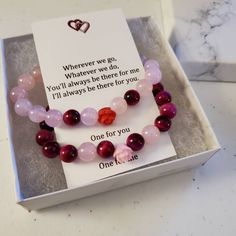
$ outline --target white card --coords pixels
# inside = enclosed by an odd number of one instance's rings
[[[80,112],[87,107],[92,107],[98,110],[104,107],[110,106],[111,100],[115,97],[123,97],[125,92],[130,89],[134,89],[138,80],[144,78],[144,69],[125,18],[121,10],[115,9],[78,15],[39,22],[33,24],[33,33],[49,105],[51,108],[60,110],[62,113],[69,109],[75,109]],[[129,107],[126,113],[122,115],[118,115],[114,123],[109,126],[105,126],[98,124],[92,127],[87,127],[81,123],[77,126],[72,128],[64,125],[55,129],[57,139],[59,143],[75,145],[77,147],[84,142],[92,142],[96,144],[103,140],[111,140],[114,144],[121,143],[125,143],[129,134],[134,133],[141,133],[143,127],[153,123],[159,112],[153,96],[142,98],[139,103],[133,107]],[[176,153],[169,137],[168,133],[162,133],[159,144],[153,145],[145,145],[142,151],[133,154],[133,160],[122,164],[117,163],[113,158],[107,159],[98,158],[92,162],[88,163],[84,163],[78,159],[75,163],[62,163],[67,181],[68,187],[75,187],[149,164],[167,158],[175,156]]]

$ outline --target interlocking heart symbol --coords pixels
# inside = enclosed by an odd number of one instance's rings
[[[90,26],[89,22],[83,21],[79,19],[74,19],[76,20],[72,20],[68,21],[68,26],[73,29],[77,31],[82,31],[80,32],[86,33],[90,27]]]

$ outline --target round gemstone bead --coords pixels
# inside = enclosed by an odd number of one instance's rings
[[[39,125],[40,129],[47,130],[51,132],[54,131],[54,128],[47,125],[45,121],[42,121],[42,123],[41,121]]]
[[[27,92],[25,89],[18,86],[13,88],[12,89],[10,92],[10,97],[11,101],[15,103],[17,100],[17,99],[22,98],[26,98],[28,97],[28,93]]]
[[[127,108],[127,103],[125,99],[121,97],[118,97],[114,98],[111,102],[111,109],[117,113],[118,114],[124,114],[122,113],[126,112]]]
[[[30,111],[29,111],[28,115],[30,120],[36,123],[42,122],[45,118],[46,112],[45,108],[39,105],[35,105],[35,107],[34,105]]]
[[[98,155],[102,157],[103,158],[108,158],[112,156],[115,150],[115,148],[113,144],[111,144],[113,143],[107,140],[103,140],[105,141],[102,141],[98,144],[97,149],[97,151]]]
[[[32,107],[32,103],[27,99],[23,98],[19,98],[16,102],[14,108],[15,112],[20,116],[27,116],[29,111],[30,111]]]
[[[176,106],[172,103],[165,103],[167,104],[163,104],[160,108],[160,114],[166,116],[171,119],[175,117],[177,112]]]
[[[134,133],[130,134],[127,138],[126,142],[127,146],[131,148],[134,151],[138,151],[142,149],[144,145],[145,141],[142,135],[141,135],[137,133]]]
[[[54,134],[52,132],[45,130],[40,130],[36,135],[36,142],[41,146],[42,146],[48,142],[53,141],[54,139]]]
[[[63,115],[62,114],[60,111],[53,109],[51,110],[50,110],[47,112],[46,113],[45,120],[46,124],[50,126],[51,127],[56,127],[60,125],[61,124]]]
[[[93,143],[89,142],[84,142],[86,143],[82,143],[79,147],[78,150],[78,155],[80,159],[81,160],[85,162],[89,162],[95,159],[97,154],[96,147]]]
[[[155,96],[160,92],[164,90],[164,86],[160,83],[155,84],[153,86],[153,90],[152,91],[154,96]]]
[[[35,66],[32,71],[32,76],[34,80],[40,82],[38,81],[42,81],[42,77],[40,67],[39,66]]]
[[[144,69],[146,70],[156,68],[160,68],[160,67],[159,63],[155,60],[151,59],[147,60],[146,60],[144,65]]]
[[[133,90],[129,90],[125,93],[124,98],[126,100],[127,104],[133,106],[131,105],[136,105],[139,101],[140,100],[140,96],[138,92],[139,91]]]
[[[170,93],[169,93],[166,91],[162,91],[160,92],[155,96],[155,100],[158,106],[160,106],[166,103],[170,103],[171,101],[171,97]]]
[[[35,81],[31,75],[29,74],[24,74],[18,77],[18,83],[19,87],[23,88],[28,91],[29,90],[31,90],[35,85]]]
[[[60,153],[60,159],[65,162],[68,163],[72,162],[77,158],[78,154],[77,149],[72,145],[67,145],[62,147],[61,146]]]
[[[146,79],[141,79],[143,80],[139,80],[136,85],[136,88],[140,95],[141,96],[147,96],[151,94],[153,87],[152,83],[151,81]]]
[[[162,132],[169,130],[171,126],[171,120],[167,117],[162,115],[160,116],[159,116],[155,119],[154,124],[158,129]]]
[[[159,140],[160,136],[160,132],[158,128],[156,126],[152,125],[148,125],[144,127],[142,131],[142,134],[146,143],[151,144],[155,143]]]
[[[101,109],[100,109],[98,113],[98,120],[101,124],[108,125],[113,124],[111,123],[115,120],[116,116],[116,113],[113,111],[112,111],[110,107],[105,107]]]
[[[80,121],[80,115],[78,111],[71,109],[67,111],[66,111],[63,116],[63,120],[65,124],[72,126],[73,126],[79,123]]]
[[[153,84],[159,83],[160,82],[162,78],[162,74],[159,68],[157,67],[155,68],[150,68],[145,71],[145,79],[150,80],[152,83]]]
[[[60,146],[57,142],[53,141],[49,142],[48,142],[43,145],[42,150],[43,153],[45,157],[51,158],[55,158],[58,154],[59,155],[60,150]]]
[[[92,126],[96,124],[98,119],[98,112],[93,108],[85,108],[81,113],[81,121],[84,125],[88,126]]]

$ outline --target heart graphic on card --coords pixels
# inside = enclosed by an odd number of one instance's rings
[[[85,21],[83,21],[79,19],[77,19],[73,20],[68,21],[68,23],[67,23],[69,27],[77,31],[82,31],[80,32],[86,33],[90,27],[90,23]]]

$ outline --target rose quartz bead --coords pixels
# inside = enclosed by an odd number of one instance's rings
[[[159,63],[155,60],[149,59],[151,60],[146,60],[144,66],[144,68],[145,70],[153,68],[160,68],[160,67]]]
[[[21,116],[27,116],[29,111],[29,109],[30,111],[32,107],[32,103],[27,99],[23,98],[19,98],[16,102],[14,108],[16,113]]]
[[[62,121],[63,117],[62,113],[59,111],[55,109],[51,109],[53,110],[48,110],[50,111],[46,112],[45,120],[46,124],[50,126],[51,127],[56,127],[60,125]]]
[[[35,107],[34,105],[30,111],[29,111],[28,115],[30,120],[36,123],[39,123],[45,120],[46,111],[45,108],[39,105],[35,105]]]
[[[16,99],[23,98],[27,98],[28,96],[28,94],[26,90],[25,89],[18,86],[16,87],[14,87],[10,92],[10,100],[11,98],[12,102],[16,102],[18,100]]]
[[[23,88],[28,91],[29,90],[31,90],[35,85],[35,81],[31,75],[29,74],[24,74],[18,77],[18,83],[19,87]]]
[[[142,79],[141,81],[140,79],[136,85],[136,88],[140,95],[143,96],[147,96],[151,94],[153,86],[152,87],[152,83],[151,81],[146,79]]]
[[[96,124],[98,119],[98,112],[93,108],[85,108],[81,113],[80,115],[81,121],[84,125],[88,126],[92,126]]]
[[[127,108],[127,103],[125,99],[121,97],[118,97],[114,98],[111,102],[111,106],[110,104],[111,109],[117,113],[118,114],[124,114],[122,113],[126,112]]]
[[[158,128],[153,125],[148,125],[144,127],[142,131],[142,134],[146,143],[152,144],[158,141],[160,137],[160,132]]]
[[[97,154],[97,151],[96,147],[93,143],[89,142],[85,142],[81,144],[78,149],[78,155],[81,160],[85,162],[89,162],[95,159]]]
[[[145,79],[147,79],[151,81],[153,83],[151,84],[156,84],[160,82],[162,77],[162,74],[159,68],[155,67],[157,68],[151,68],[146,70],[145,73]]]
[[[39,82],[42,81],[42,77],[40,67],[39,66],[35,66],[32,71],[32,76],[34,80]]]

